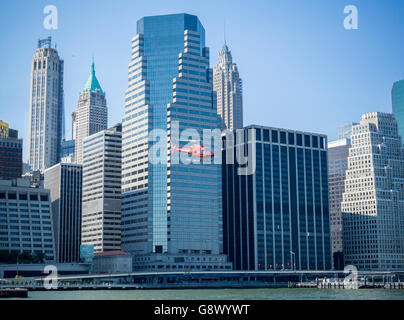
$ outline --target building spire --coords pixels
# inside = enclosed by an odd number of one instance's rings
[[[84,90],[92,91],[99,90],[101,94],[105,94],[104,93],[101,87],[95,74],[95,68],[94,57],[93,55],[92,60],[90,72],[90,75],[85,85]]]
[[[226,46],[226,24],[224,20],[224,43]]]

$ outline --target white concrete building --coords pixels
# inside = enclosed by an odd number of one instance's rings
[[[243,113],[242,90],[242,81],[239,75],[238,69],[236,64],[232,62],[232,56],[225,42],[218,58],[218,63],[215,65],[213,75],[213,89],[217,94],[217,113],[222,117],[222,127],[232,130],[243,128]]]
[[[95,67],[93,61],[91,68],[90,76],[87,81],[79,97],[77,109],[74,116],[74,126],[76,131],[74,135],[75,139],[75,162],[82,165],[83,159],[83,141],[86,137],[103,130],[107,130],[107,110],[105,94],[100,85],[95,74]]]
[[[112,274],[113,273],[132,273],[132,255],[126,252],[116,250],[114,251],[100,252],[94,254],[93,264],[93,268],[92,273]]]
[[[114,250],[120,250],[121,246],[121,144],[122,126],[119,124],[109,129],[99,132],[84,139],[83,144],[83,188],[82,211],[82,238],[81,243],[86,245],[89,244],[94,244],[94,252],[98,252]]]
[[[31,69],[31,87],[29,122],[28,155],[28,162],[32,169],[42,171],[58,163],[60,159],[62,132],[63,102],[63,70],[64,62],[60,58],[56,49],[51,47],[51,37],[44,40],[39,40],[37,49],[34,54]]]
[[[342,205],[343,219],[343,247],[345,264],[355,265],[359,270],[395,270],[404,268],[404,156],[396,120],[392,114],[375,112],[363,115],[360,124],[353,126],[349,154]]]
[[[8,251],[29,252],[32,254],[42,253],[45,261],[55,261],[55,252],[53,228],[53,219],[51,212],[50,192],[42,187],[38,188],[31,186],[29,177],[12,180],[0,180],[0,251],[4,250]]]

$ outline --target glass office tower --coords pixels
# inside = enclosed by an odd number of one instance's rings
[[[77,164],[60,163],[45,170],[44,175],[44,188],[50,190],[50,197],[53,225],[56,256],[56,262],[61,263],[72,263],[80,261],[81,226],[82,214],[82,166]]]
[[[398,81],[393,84],[392,93],[392,106],[393,114],[394,114],[397,121],[399,134],[402,140],[404,140],[404,79],[399,81]]]
[[[327,139],[324,135],[258,126],[253,125],[237,131],[233,136],[240,135],[246,137],[249,130],[255,132],[255,138],[251,137],[235,144],[226,142],[232,136],[228,134],[223,136],[222,170],[223,190],[223,239],[224,253],[228,255],[235,270],[280,270],[284,269],[309,270],[331,270],[331,260],[327,155]],[[236,152],[255,157],[256,169],[252,174],[240,175],[238,170],[243,166],[237,161],[228,161],[231,154],[236,159]],[[232,141],[238,141],[235,136]]]
[[[200,133],[205,129],[221,128],[216,109],[216,99],[212,89],[212,71],[209,67],[209,51],[205,46],[205,31],[198,18],[187,14],[174,14],[161,16],[145,17],[137,22],[137,34],[132,40],[132,55],[129,69],[122,137],[122,249],[135,255],[133,260],[135,269],[202,269],[225,268],[226,264],[225,257],[221,254],[221,193],[220,168],[216,165],[189,164],[185,165],[173,162],[169,139],[179,148],[188,142],[174,137],[185,129],[193,129]],[[165,147],[158,153],[165,161],[158,163],[153,162],[153,146],[156,141],[162,142]],[[164,137],[157,137],[158,132],[166,132]]]
[[[341,208],[342,198],[345,188],[345,184],[346,172],[348,168],[348,160],[350,144],[350,139],[347,138],[334,141],[328,143],[328,155],[329,177],[329,186],[330,208],[331,230],[333,265],[335,270],[343,270],[344,266],[342,232],[342,212]]]

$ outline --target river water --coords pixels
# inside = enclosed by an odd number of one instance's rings
[[[357,290],[337,289],[318,289],[288,288],[278,289],[216,289],[154,290],[93,290],[63,291],[33,291],[29,292],[29,299],[50,300],[161,300],[246,300],[404,300],[404,290],[392,289],[361,289]]]

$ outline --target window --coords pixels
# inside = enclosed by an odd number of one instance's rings
[[[33,201],[38,201],[38,195],[36,194],[30,194],[30,200]]]
[[[269,142],[269,131],[267,130],[263,130],[263,139],[265,142]]]
[[[310,147],[310,137],[309,135],[305,135],[304,138],[305,147]]]
[[[318,148],[318,137],[316,136],[312,136],[312,144],[313,148]]]
[[[16,200],[17,196],[16,198],[16,193],[8,193],[8,199],[15,200]]]
[[[294,134],[292,133],[288,133],[288,142],[289,144],[294,145]]]
[[[277,143],[278,141],[278,131],[272,131],[272,142]]]
[[[282,144],[286,144],[286,132],[280,132],[280,141]]]
[[[296,134],[296,143],[298,146],[302,146],[303,145],[302,140],[302,135],[300,134]]]
[[[21,194],[20,192],[19,196],[19,200],[27,200],[27,194]]]
[[[320,137],[320,148],[323,149],[324,149],[324,138],[322,137]]]
[[[256,129],[256,140],[260,141],[261,139],[261,130],[260,129]]]

